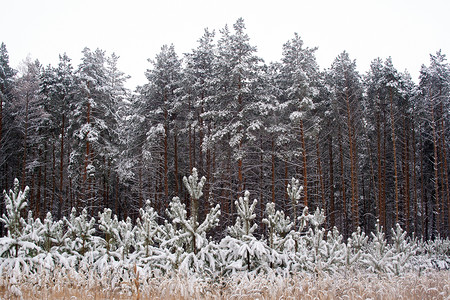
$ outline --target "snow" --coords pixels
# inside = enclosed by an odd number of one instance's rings
[[[257,227],[253,222],[255,217],[254,210],[258,200],[250,201],[250,194],[247,190],[235,203],[239,215],[234,226],[229,228],[230,235],[216,242],[207,237],[207,232],[218,224],[220,209],[218,205],[209,212],[201,222],[193,217],[188,218],[184,204],[176,196],[171,202],[167,214],[170,218],[160,225],[155,221],[159,218],[148,200],[134,226],[130,219],[120,220],[107,208],[97,218],[89,218],[86,208],[79,215],[74,209],[68,219],[55,221],[49,212],[43,222],[29,214],[27,220],[18,217],[26,206],[26,192],[19,191],[17,182],[14,190],[4,197],[8,208],[1,221],[8,225],[8,235],[0,239],[0,276],[9,282],[11,294],[21,296],[20,286],[35,276],[41,276],[40,281],[50,281],[63,271],[77,279],[92,280],[91,285],[100,284],[106,289],[114,290],[119,288],[131,293],[132,287],[125,288],[121,283],[139,279],[143,282],[156,277],[182,274],[207,281],[212,280],[233,280],[234,276],[249,278],[262,275],[271,278],[287,278],[300,272],[311,274],[359,272],[400,276],[409,272],[422,272],[426,270],[448,270],[450,266],[450,239],[439,239],[425,242],[408,237],[399,224],[392,230],[392,238],[390,242],[385,239],[383,229],[378,225],[371,238],[359,229],[345,242],[336,228],[326,233],[322,225],[325,220],[324,212],[318,209],[310,215],[306,206],[296,225],[272,204],[267,205],[265,222],[270,233],[269,241],[257,238],[252,234]],[[198,179],[197,171],[193,170],[191,175],[183,180],[192,197],[201,197],[204,178]],[[297,201],[301,188],[294,178],[288,188],[290,197]],[[192,289],[185,294],[193,294]],[[98,226],[100,234],[94,229]]]

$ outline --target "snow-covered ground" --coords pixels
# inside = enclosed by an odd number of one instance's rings
[[[148,202],[140,211],[139,219],[133,224],[130,219],[120,220],[107,208],[95,218],[89,216],[86,208],[80,213],[73,210],[69,217],[55,221],[49,212],[44,220],[36,219],[29,213],[26,219],[22,217],[26,205],[27,188],[22,192],[16,179],[14,190],[5,195],[6,213],[0,219],[8,230],[7,236],[0,238],[0,296],[7,298],[14,296],[28,298],[36,295],[54,298],[73,296],[80,298],[103,298],[122,297],[164,298],[168,295],[178,298],[286,298],[307,295],[313,298],[416,298],[450,298],[450,240],[437,237],[433,240],[423,241],[410,236],[398,225],[390,231],[390,238],[386,239],[384,230],[378,225],[375,231],[367,235],[358,228],[346,241],[336,228],[328,231],[322,226],[325,219],[324,213],[318,209],[311,214],[306,207],[294,223],[281,211],[276,211],[274,205],[267,205],[265,223],[268,229],[267,235],[260,237],[253,235],[256,228],[254,209],[257,201],[250,201],[248,191],[236,203],[238,216],[234,225],[227,228],[227,235],[219,240],[207,236],[208,231],[217,226],[220,210],[218,205],[200,222],[195,214],[188,217],[185,206],[176,196],[170,204],[167,213],[168,218],[161,224],[157,222],[157,215]],[[192,199],[200,198],[203,180],[195,172],[185,181]]]
[[[36,273],[21,284],[13,284],[3,277],[1,281],[0,299],[10,299],[21,296],[26,299],[450,299],[450,271],[440,271],[410,272],[398,276],[375,274],[371,272],[349,271],[332,274],[324,273],[313,274],[307,273],[300,273],[287,277],[272,274],[256,275],[242,274],[211,281],[195,276],[186,277],[178,274],[174,274],[153,278],[147,278],[143,276],[118,283],[113,287],[106,282],[112,278],[100,278],[91,274],[78,275],[74,277],[60,270],[54,274],[54,278],[42,278]],[[14,285],[18,290],[10,288]]]

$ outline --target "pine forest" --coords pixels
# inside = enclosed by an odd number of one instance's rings
[[[133,91],[125,87],[129,76],[118,69],[119,54],[84,48],[78,66],[65,54],[61,54],[57,65],[43,65],[37,60],[26,59],[17,71],[10,66],[7,46],[2,43],[0,50],[0,189],[4,191],[0,207],[0,274],[8,274],[9,293],[21,296],[19,285],[24,273],[38,285],[59,271],[73,278],[96,275],[96,285],[116,286],[129,281],[128,292],[139,297],[139,287],[177,270],[213,281],[245,271],[248,277],[262,274],[285,277],[302,271],[310,274],[342,272],[351,268],[356,272],[397,275],[405,271],[441,270],[450,268],[450,168],[450,66],[444,53],[437,51],[422,65],[417,83],[407,71],[397,71],[391,58],[375,58],[363,75],[349,53],[343,51],[323,70],[316,61],[316,48],[306,46],[298,33],[281,46],[281,61],[265,63],[247,33],[243,18],[217,31],[206,29],[189,53],[178,54],[174,45],[163,45],[156,56],[148,59],[147,82]],[[191,294],[188,290],[179,292],[181,298]],[[450,297],[448,282],[443,297]],[[235,288],[244,283],[235,280]]]

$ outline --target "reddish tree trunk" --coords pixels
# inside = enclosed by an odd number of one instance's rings
[[[340,158],[341,178],[341,185],[342,203],[343,215],[342,213],[341,218],[343,218],[344,233],[346,236],[347,228],[347,223],[346,225],[347,219],[347,206],[346,193],[345,176],[344,161],[343,156],[344,158],[342,140],[341,129],[339,125],[339,146]]]
[[[354,150],[354,145],[352,127],[352,122],[350,102],[350,96],[348,95],[348,91],[346,91],[347,118],[348,135],[350,156],[350,165],[351,171],[350,175],[351,183],[351,200],[352,220],[353,230],[355,231],[357,226],[359,225],[359,219],[358,196],[357,191],[356,164],[356,160]]]
[[[325,210],[327,209],[325,201],[325,188],[323,179],[323,175],[321,165],[320,153],[319,144],[319,140],[317,136],[316,146],[317,156],[317,164],[319,179],[320,190],[321,200],[321,208]]]
[[[330,226],[332,229],[335,225],[335,218],[334,187],[334,177],[333,156],[333,143],[332,136],[330,133],[329,138],[329,177],[330,197],[329,195],[330,201],[330,213],[329,211],[330,219]]]
[[[28,119],[29,101],[29,97],[27,92],[26,99],[25,119],[24,130],[24,138],[23,153],[22,172],[21,188],[23,191],[26,181],[26,174],[27,148],[28,128]]]
[[[175,128],[174,137],[174,171],[175,191],[175,195],[178,196],[179,196],[179,191],[178,172],[178,152],[177,133]]]
[[[397,162],[396,151],[396,144],[395,125],[394,120],[393,103],[393,99],[392,90],[393,89],[389,88],[390,106],[390,116],[391,120],[392,138],[393,147],[394,171],[394,181],[395,187],[394,185],[395,193],[395,222],[398,223],[399,221],[399,201],[398,180]]]
[[[60,160],[60,170],[59,174],[60,178],[59,191],[59,202],[58,206],[59,208],[58,210],[60,215],[59,216],[61,217],[62,208],[63,204],[63,178],[64,158],[64,141],[65,121],[65,116],[63,113],[62,117],[61,128],[61,139]]]
[[[275,143],[273,137],[272,139],[272,152],[271,159],[272,157],[271,171],[272,177],[271,175],[272,193],[272,203],[275,203]],[[263,163],[261,158],[261,165]]]
[[[307,175],[307,162],[306,147],[305,143],[304,132],[303,122],[304,121],[300,120],[300,129],[302,148],[303,170],[303,198],[304,206],[308,206],[308,194]]]

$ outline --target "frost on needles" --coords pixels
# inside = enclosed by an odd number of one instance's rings
[[[223,239],[215,240],[207,234],[218,227],[220,208],[217,204],[201,220],[197,209],[198,201],[203,195],[204,176],[199,179],[197,170],[193,168],[191,176],[182,178],[190,196],[191,210],[190,216],[178,197],[172,199],[167,210],[167,218],[163,222],[147,200],[134,224],[131,219],[121,220],[108,209],[98,214],[98,218],[90,217],[86,208],[79,213],[74,208],[68,218],[56,221],[49,212],[43,221],[29,213],[24,218],[27,205],[28,186],[21,192],[18,180],[14,180],[14,188],[4,195],[6,212],[0,219],[8,229],[7,236],[0,238],[0,274],[17,283],[23,281],[31,274],[40,274],[49,280],[58,269],[79,276],[91,276],[112,287],[137,278],[148,278],[177,272],[212,279],[239,274],[273,274],[287,276],[298,272],[321,273],[333,273],[351,270],[362,270],[399,275],[407,271],[449,268],[450,241],[446,239],[424,242],[411,237],[398,224],[392,231],[391,239],[387,240],[379,223],[371,238],[358,228],[346,242],[336,228],[328,231],[323,227],[325,216],[323,211],[317,208],[312,215],[305,206],[302,213],[294,222],[281,210],[276,210],[276,203],[267,203],[264,221],[266,231],[261,237],[255,234],[259,224],[254,223],[257,200],[250,201],[250,192],[246,191],[236,202],[237,216],[234,225],[227,228]],[[297,180],[293,179],[287,187],[289,196],[294,203],[298,200],[302,189]]]

